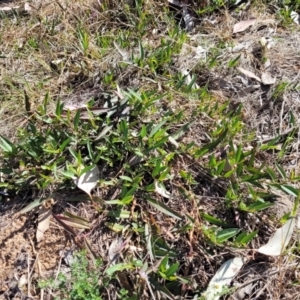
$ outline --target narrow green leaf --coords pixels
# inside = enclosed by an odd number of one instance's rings
[[[168,136],[161,138],[160,140],[156,142],[156,144],[152,145],[154,146],[149,147],[148,151],[150,151],[154,150],[158,148],[168,141]]]
[[[165,256],[161,261],[161,262],[159,266],[159,270],[164,273],[167,269],[168,259],[169,259],[168,256]]]
[[[238,163],[236,170],[236,176],[239,177],[242,175],[244,167],[244,162],[239,162],[241,163]]]
[[[26,213],[30,211],[36,207],[40,206],[46,199],[38,199],[32,202],[20,211],[19,213],[22,214]]]
[[[15,154],[16,152],[16,148],[13,143],[12,143],[7,139],[2,136],[0,136],[0,146],[4,151],[9,153],[11,154]]]
[[[125,227],[126,226],[115,223],[110,222],[106,222],[105,225],[106,226],[111,230],[118,233],[119,232],[121,232]]]
[[[60,103],[60,99],[58,99],[57,102],[56,107],[55,114],[57,117],[61,117],[62,112],[64,103]]]
[[[99,135],[95,138],[94,142],[98,142],[99,141],[110,132],[113,127],[113,125],[106,125],[102,130]]]
[[[119,178],[125,181],[132,182],[133,181],[132,178],[131,178],[127,176],[119,176]]]
[[[110,205],[115,205],[115,204],[119,205],[123,205],[122,201],[120,200],[116,200],[118,199],[114,200],[111,200],[105,201],[105,204]]]
[[[238,63],[241,56],[241,54],[239,55],[234,59],[229,61],[228,66],[230,68],[235,67]]]
[[[124,205],[128,205],[129,204],[133,201],[134,197],[133,195],[126,195],[125,197],[121,199],[121,203]]]
[[[178,131],[171,135],[173,139],[177,140],[179,138],[183,135],[194,125],[195,121],[191,121],[193,122],[190,122],[182,126]]]
[[[178,262],[174,264],[169,268],[167,270],[165,273],[165,274],[167,277],[168,278],[174,275],[177,271],[179,267],[179,263]]]
[[[67,138],[61,145],[59,148],[60,152],[63,152],[66,147],[69,143],[71,139],[72,138]]]
[[[277,177],[275,173],[271,168],[267,167],[266,169],[272,180],[276,181]]]
[[[218,146],[221,142],[226,136],[228,132],[228,128],[226,128],[220,133],[218,138],[214,141],[206,145],[202,148],[197,151],[196,153],[197,157],[201,157],[202,156],[208,152],[211,151]]]
[[[212,216],[208,214],[204,213],[200,213],[203,219],[212,224],[220,226],[228,226],[228,224],[219,219]]]
[[[72,148],[69,148],[69,151],[76,161],[79,161],[79,158],[80,154],[75,152]]]
[[[156,162],[155,167],[152,172],[152,177],[156,177],[159,173],[161,169],[162,160],[161,159],[157,159]]]
[[[245,239],[243,238],[247,236],[247,232],[244,231],[242,232],[236,237],[235,241],[238,243],[242,243],[242,240]]]
[[[173,210],[161,202],[155,200],[150,198],[147,198],[147,200],[149,203],[150,204],[158,210],[165,214],[177,219],[181,220],[182,218],[182,216],[178,213]]]
[[[77,110],[73,121],[74,129],[76,131],[77,131],[79,124],[80,119],[80,115],[81,111],[79,110]]]
[[[236,163],[239,163],[242,157],[243,157],[242,154],[243,154],[242,150],[242,146],[240,144],[237,149],[236,156],[235,154],[235,159]]]
[[[276,146],[273,146],[277,143],[278,143],[281,138],[281,136],[278,136],[276,137],[272,140],[266,144],[264,144],[260,146],[261,150],[270,150],[276,148]]]
[[[250,212],[255,212],[260,211],[273,206],[274,204],[270,202],[260,203],[262,202],[257,202],[248,206],[246,206],[244,210]]]
[[[291,186],[287,185],[281,185],[281,189],[286,192],[286,193],[291,195],[295,197],[297,197],[299,193],[298,189],[295,188]]]
[[[218,165],[217,168],[216,175],[220,175],[223,171],[226,164],[226,160],[222,160]]]
[[[90,140],[88,140],[87,143],[87,147],[90,159],[93,161],[91,162],[95,162],[95,157],[92,147]]]
[[[28,114],[31,112],[31,106],[30,102],[29,97],[26,91],[24,89],[24,97],[25,109]]]
[[[143,123],[142,128],[140,132],[141,139],[142,138],[144,138],[146,136],[147,132],[147,131],[146,127]]]
[[[225,229],[217,232],[216,237],[216,239],[218,243],[222,243],[226,241],[237,234],[240,230],[241,229],[235,228],[228,228],[230,229]]]
[[[247,235],[245,236],[241,239],[241,243],[246,245],[247,244],[257,235],[258,231],[254,231],[249,234],[245,234]]]
[[[61,170],[60,173],[66,177],[69,178],[73,179],[75,176],[75,174],[73,172],[64,170]]]
[[[140,55],[140,59],[143,61],[145,58],[144,48],[141,41],[139,39],[139,47]]]
[[[129,269],[133,269],[133,268],[132,264],[124,263],[121,263],[114,265],[108,268],[105,272],[106,274],[110,276],[114,274],[115,272],[124,270]]]
[[[275,164],[278,171],[283,179],[287,179],[286,173],[285,172],[283,168],[279,165],[278,165],[277,161]]]

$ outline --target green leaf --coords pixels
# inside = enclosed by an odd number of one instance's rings
[[[285,172],[281,166],[276,162],[275,164],[278,171],[283,179],[286,179],[287,177]]]
[[[228,224],[219,219],[212,216],[208,214],[204,213],[200,213],[203,219],[212,224],[220,226],[228,226]]]
[[[66,177],[69,178],[73,179],[75,176],[75,174],[73,172],[64,170],[61,170],[60,173]]]
[[[119,176],[119,178],[125,181],[132,182],[133,181],[132,178],[131,178],[127,176]]]
[[[140,58],[142,61],[145,59],[145,55],[143,46],[141,40],[139,40],[139,44]]]
[[[129,204],[133,201],[134,197],[133,195],[126,195],[125,197],[121,199],[121,203],[124,205],[128,205]]]
[[[269,150],[277,148],[275,147],[277,146],[273,146],[281,139],[281,136],[280,135],[276,137],[272,140],[266,144],[261,145],[261,150]]]
[[[242,55],[238,55],[235,59],[229,61],[228,66],[230,68],[237,66],[238,63],[241,56]]]
[[[20,211],[19,213],[22,214],[26,213],[30,211],[36,207],[40,206],[46,199],[38,199],[32,202]]]
[[[291,186],[287,185],[274,183],[270,183],[269,186],[274,187],[285,192],[287,194],[297,197],[299,193],[299,191],[295,188]]]
[[[64,103],[60,103],[60,99],[58,99],[57,102],[56,107],[55,114],[57,117],[61,117],[61,116],[63,109]]]
[[[7,139],[2,136],[0,136],[0,147],[6,152],[10,154],[16,154],[17,150],[13,143],[12,143]]]
[[[242,232],[236,239],[236,241],[244,245],[246,245],[256,236],[258,231],[256,230],[248,234],[246,232]]]
[[[149,136],[151,137],[155,135],[158,131],[167,121],[167,119],[165,119],[163,120],[152,129]]]
[[[179,138],[183,135],[194,125],[195,121],[191,121],[193,122],[190,122],[182,126],[178,131],[171,135],[173,139],[177,140]]]
[[[122,231],[125,227],[126,226],[115,223],[110,222],[106,222],[105,225],[106,226],[111,230],[118,233]]]
[[[92,146],[90,140],[88,140],[87,143],[87,147],[89,155],[89,157],[92,161],[93,162],[95,163],[95,156],[93,152]]]
[[[216,237],[217,243],[222,243],[226,241],[237,234],[240,230],[241,229],[235,228],[228,228],[230,229],[225,229],[217,232]]]
[[[106,125],[106,127],[105,125],[99,135],[95,138],[94,142],[97,142],[101,140],[104,136],[110,132],[113,127],[113,125]]]
[[[281,189],[286,192],[286,193],[291,195],[295,197],[297,197],[299,193],[298,189],[295,188],[291,186],[287,185],[281,185]]]
[[[223,171],[226,164],[226,160],[222,160],[218,165],[217,168],[216,175],[220,175]]]
[[[260,211],[273,206],[274,204],[270,202],[260,203],[262,202],[258,202],[254,203],[248,206],[243,207],[243,208],[240,206],[241,209],[245,211],[254,213],[255,212]]]
[[[28,114],[31,112],[31,106],[30,102],[29,97],[25,90],[23,91],[24,95],[24,99],[25,109]]]
[[[163,273],[165,273],[167,269],[168,259],[169,259],[168,256],[165,256],[161,261],[161,262],[159,266],[159,270]]]
[[[236,176],[239,177],[242,175],[243,170],[244,166],[244,162],[240,162],[237,166],[236,171]]]
[[[162,164],[162,160],[161,159],[157,159],[156,162],[155,167],[152,172],[152,177],[156,177],[159,173],[161,169],[162,168],[164,168],[160,165]]]
[[[141,139],[142,138],[144,138],[146,136],[147,132],[147,131],[146,127],[143,123],[142,128],[140,132]]]
[[[155,143],[157,144],[152,145],[154,146],[149,147],[148,151],[150,151],[154,150],[158,148],[162,145],[168,141],[168,136],[161,138],[160,140]]]
[[[80,119],[80,115],[81,111],[79,110],[77,110],[73,121],[74,129],[76,131],[77,131]]]
[[[267,167],[266,169],[269,175],[273,181],[276,181],[277,177],[275,173],[271,168]]]
[[[69,143],[71,139],[72,138],[67,138],[61,145],[59,148],[60,153],[64,151],[65,148]]]
[[[81,163],[81,157],[80,153],[76,153],[76,151],[75,151],[71,148],[69,148],[69,151],[70,153],[74,158],[77,163]]]
[[[110,276],[114,274],[115,272],[124,270],[129,269],[133,269],[133,268],[132,264],[124,263],[121,263],[114,265],[108,268],[105,272],[106,274]]]
[[[150,204],[158,210],[165,214],[177,219],[181,220],[182,218],[182,216],[178,213],[173,210],[161,202],[155,200],[150,198],[147,198],[147,200],[149,203]]]
[[[197,151],[196,151],[195,155],[198,157],[204,156],[203,155],[217,147],[220,143],[226,136],[228,132],[228,128],[225,128],[219,135],[219,137],[214,141],[206,145],[202,148]]]
[[[165,274],[167,277],[168,278],[174,275],[177,271],[179,267],[179,263],[178,262],[174,264],[169,268],[167,270],[165,273]]]

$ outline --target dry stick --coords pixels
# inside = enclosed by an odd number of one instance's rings
[[[255,299],[258,299],[261,295],[267,288],[267,283],[262,289],[258,291],[257,296],[256,294]]]
[[[284,100],[283,100],[281,109],[280,113],[280,117],[279,130],[279,134],[283,133],[282,132],[282,122],[283,122],[282,118],[283,118],[284,107],[286,100],[284,96]]]
[[[58,277],[61,266],[62,261],[63,257],[64,256],[60,255],[60,258],[57,273],[56,271],[56,275],[54,281],[56,281]]]
[[[30,267],[29,257],[29,253],[27,256],[27,266],[28,278],[27,289],[28,289],[27,293],[28,297],[31,297],[30,292],[30,272],[29,265]]]
[[[33,251],[36,256],[36,258],[34,264],[33,264],[31,272],[29,272],[29,259],[29,255],[28,258],[28,270],[29,274],[28,272],[28,297],[32,297],[30,295],[30,278],[33,272],[35,266],[37,263],[39,275],[41,276],[42,272],[41,270],[41,266],[38,258],[39,256],[39,252],[36,251],[34,245],[34,244],[31,238],[29,236],[30,245],[31,243],[32,249]]]

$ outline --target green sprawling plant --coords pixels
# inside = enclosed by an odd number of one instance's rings
[[[1,186],[12,195],[33,195],[22,214],[41,205],[42,210],[50,196],[57,201],[80,200],[80,204],[90,213],[78,216],[68,211],[65,201],[57,210],[65,209],[64,215],[57,213],[55,205],[49,215],[71,235],[75,245],[88,250],[78,254],[68,273],[61,273],[55,278],[39,281],[38,288],[55,295],[59,299],[108,299],[113,292],[115,299],[130,300],[148,298],[173,299],[181,297],[204,299],[201,295],[217,267],[222,264],[223,254],[242,253],[255,249],[255,243],[265,238],[264,212],[271,208],[281,195],[287,195],[296,199],[293,210],[278,218],[270,217],[276,226],[294,216],[298,207],[299,192],[295,185],[300,179],[295,171],[286,170],[282,163],[289,154],[297,137],[295,117],[290,113],[288,126],[295,129],[259,143],[253,130],[246,124],[242,103],[233,106],[232,99],[218,98],[210,87],[210,76],[220,67],[235,73],[242,60],[242,55],[233,55],[225,65],[222,56],[229,44],[221,39],[208,47],[207,57],[186,74],[177,65],[182,50],[193,41],[175,21],[168,9],[150,1],[137,0],[133,1],[104,1],[74,9],[66,12],[61,4],[53,4],[57,10],[55,17],[33,16],[29,23],[16,14],[14,23],[7,17],[3,22],[15,27],[17,22],[24,22],[29,32],[25,42],[14,41],[10,55],[28,64],[27,75],[17,72],[2,77],[6,96],[2,95],[5,107],[25,105],[19,116],[21,120],[11,134],[0,134]],[[115,241],[117,234],[122,243],[115,261],[104,256],[99,264],[91,246],[93,232],[105,228],[109,242]],[[68,108],[63,95],[94,89],[101,84],[101,92],[89,97],[82,108]],[[200,16],[232,7],[233,1],[215,0],[193,12]],[[286,82],[280,82],[272,91],[272,101],[280,101],[285,90],[297,88]],[[76,198],[75,188],[83,189],[89,196]],[[208,73],[204,83],[200,82],[201,72]],[[231,287],[223,289],[224,294],[233,294]],[[38,32],[31,28],[37,22],[41,28]],[[261,159],[264,155],[273,157],[268,162]],[[91,180],[85,188],[85,175]]]

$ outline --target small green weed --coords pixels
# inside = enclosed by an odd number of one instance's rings
[[[39,281],[38,287],[45,290],[51,290],[51,294],[57,295],[56,299],[84,300],[99,300],[103,299],[101,294],[105,289],[106,281],[100,272],[93,269],[89,268],[88,261],[86,257],[86,252],[79,252],[74,255],[75,262],[71,265],[70,269],[70,273],[65,274],[61,273],[58,275],[56,279],[51,278],[51,279]],[[98,262],[98,267],[100,266],[100,262]],[[99,283],[101,280],[101,286]]]

